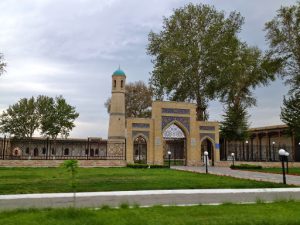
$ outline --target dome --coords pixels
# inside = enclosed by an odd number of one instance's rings
[[[114,72],[112,76],[126,76],[124,71],[119,68],[120,69],[118,69]]]

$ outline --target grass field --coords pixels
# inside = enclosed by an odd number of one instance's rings
[[[39,210],[35,209],[27,210],[19,210],[0,212],[0,224],[11,225],[67,225],[149,225],[185,225],[204,224],[208,225],[212,224],[217,225],[253,225],[257,224],[272,225],[285,225],[300,224],[299,202],[278,202],[272,203],[247,204],[241,205],[227,204],[215,206],[165,207],[160,206],[148,208],[130,208],[110,209],[108,208],[96,210],[92,209],[47,209]]]
[[[167,169],[143,169],[121,168],[80,168],[77,177],[77,192],[105,191],[146,190],[169,189],[185,189],[208,188],[262,188],[283,187],[283,185],[274,183],[253,181],[244,179],[239,179],[228,177],[202,174],[198,174],[190,172],[178,171]],[[31,193],[72,192],[69,177],[71,176],[64,169],[60,168],[0,168],[0,194]]]
[[[281,175],[282,171],[282,168],[264,168],[262,169],[257,169],[254,171],[263,172],[276,173],[280,173]],[[300,177],[300,168],[289,168],[289,174],[292,175],[299,175]],[[251,171],[254,169],[250,169]]]

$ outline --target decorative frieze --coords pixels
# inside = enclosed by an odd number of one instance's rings
[[[201,130],[214,131],[215,130],[215,126],[201,126],[199,127],[200,129]]]
[[[186,109],[170,108],[162,108],[162,113],[175,114],[190,114],[190,109]]]
[[[149,128],[150,126],[150,124],[146,123],[132,123],[132,127],[135,128]]]

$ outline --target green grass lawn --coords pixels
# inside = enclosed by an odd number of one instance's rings
[[[261,172],[276,173],[280,173],[281,175],[282,171],[282,168],[263,168],[261,169],[248,169],[248,170]],[[300,168],[289,168],[289,174],[292,175],[299,175],[300,177]]]
[[[72,208],[62,209],[43,209],[17,210],[0,212],[0,224],[11,225],[67,225],[149,225],[189,225],[204,224],[208,225],[212,224],[217,225],[253,225],[257,224],[272,225],[285,225],[300,224],[299,202],[279,202],[273,203],[246,204],[242,205],[227,204],[216,206],[164,207],[159,206],[147,208],[130,208],[110,209],[108,208],[96,210],[92,209],[76,209]]]
[[[143,169],[121,168],[79,168],[77,176],[77,192],[109,191],[143,190],[172,189],[186,189],[209,188],[262,188],[283,187],[283,184],[278,184],[267,182],[261,182],[243,179],[212,175],[200,174],[189,172],[166,169]],[[33,193],[69,192],[72,192],[69,177],[71,175],[62,168],[0,168],[0,194]]]

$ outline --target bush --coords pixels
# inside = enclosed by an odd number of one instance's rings
[[[167,165],[157,165],[153,164],[155,165],[150,165],[150,168],[169,168],[169,166]]]
[[[138,169],[143,168],[147,168],[150,166],[146,164],[127,164],[127,167],[132,168],[140,168]]]
[[[238,165],[233,165],[235,166],[231,165],[230,168],[233,169],[243,169],[247,170],[251,169],[249,170],[254,169],[262,169],[262,166],[258,165],[242,164]]]
[[[136,168],[140,169],[143,168],[141,169],[150,168],[152,169],[157,168],[168,168],[168,166],[166,165],[157,165],[153,164],[155,165],[141,164],[127,164],[127,167],[132,168]]]

